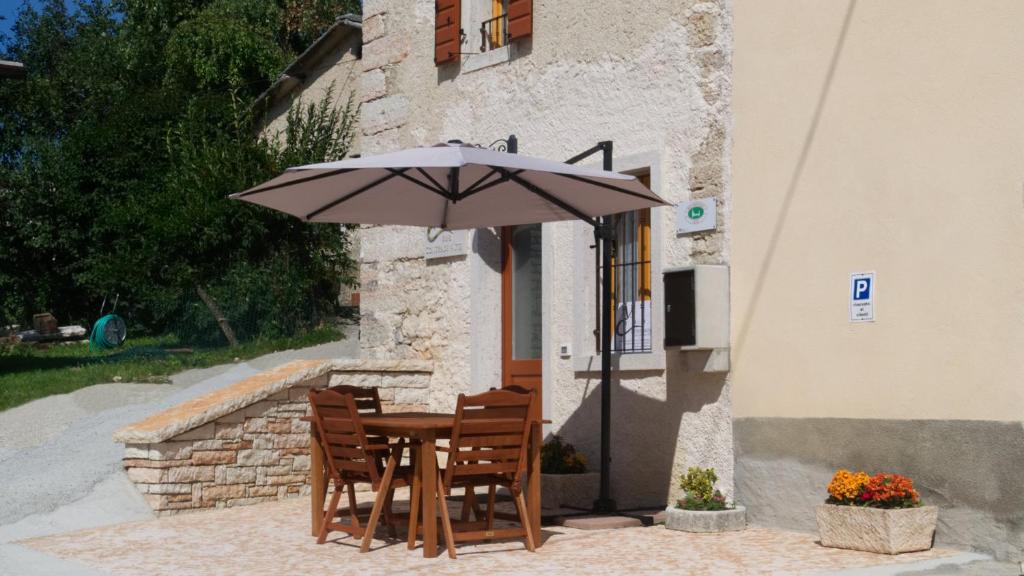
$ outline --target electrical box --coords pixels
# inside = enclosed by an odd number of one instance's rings
[[[727,265],[697,265],[690,267],[670,269],[664,272],[665,326],[665,348],[678,347],[682,350],[698,350],[727,349],[729,345],[729,270]]]

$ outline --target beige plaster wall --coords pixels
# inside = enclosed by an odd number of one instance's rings
[[[851,0],[739,0],[735,2],[733,198],[732,245],[733,410],[735,417],[837,417],[856,418],[1019,420],[1024,416],[1024,107],[1024,46],[1020,34],[1024,3],[1008,0],[987,2]],[[876,323],[848,323],[849,273],[877,271]]]

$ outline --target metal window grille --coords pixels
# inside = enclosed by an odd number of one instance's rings
[[[480,51],[484,52],[505,46],[509,43],[509,33],[507,7],[507,2],[502,2],[501,10],[501,14],[486,20],[480,26],[481,42]]]
[[[653,313],[651,295],[650,220],[649,209],[618,214],[611,217],[611,223],[615,232],[615,238],[612,268],[612,303],[613,315],[612,350],[621,354],[652,352]],[[600,325],[600,304],[598,310],[598,325]],[[596,289],[600,293],[600,277]]]

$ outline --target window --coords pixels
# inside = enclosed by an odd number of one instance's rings
[[[653,311],[652,306],[651,213],[650,208],[613,215],[611,220],[615,233],[615,245],[612,257],[612,317],[613,321],[612,350],[621,354],[652,352]],[[650,186],[649,175],[640,177],[645,186]]]
[[[515,43],[522,39],[531,37],[533,32],[533,0],[435,0],[435,64],[441,66],[450,63],[462,64],[461,72],[469,72],[511,60],[514,56]]]
[[[508,36],[508,4],[507,0],[489,0],[491,5],[490,18],[484,21],[480,26],[481,42],[480,51],[483,52],[501,47],[507,45],[509,41]]]

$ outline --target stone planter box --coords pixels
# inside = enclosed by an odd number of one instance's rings
[[[541,474],[541,502],[543,508],[554,509],[566,507],[589,509],[593,508],[593,502],[597,498],[600,486],[600,474],[596,472],[588,472],[580,474]]]
[[[817,507],[816,517],[822,546],[889,554],[896,554],[930,549],[937,521],[937,506],[900,509],[884,509],[824,504]]]
[[[733,509],[717,511],[700,511],[686,510],[671,506],[666,509],[666,515],[665,528],[672,530],[707,533],[744,530],[746,526],[745,507],[737,505]]]

